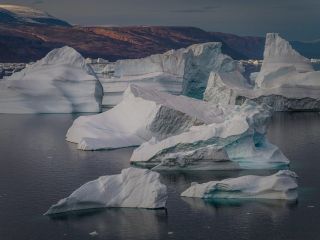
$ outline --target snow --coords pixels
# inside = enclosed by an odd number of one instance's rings
[[[47,54],[44,58],[31,65],[27,65],[25,69],[6,78],[0,82],[0,113],[61,113],[84,112],[99,112],[100,110],[102,95],[102,87],[90,66],[86,64],[85,60],[78,52],[68,46],[62,48],[56,49]]]
[[[133,146],[138,146],[152,138],[163,139],[172,135],[181,133],[193,126],[205,123],[210,123],[222,121],[221,117],[222,111],[219,107],[200,100],[189,98],[185,96],[177,96],[143,87],[135,85],[129,85],[124,94],[123,100],[116,106],[110,110],[100,114],[88,116],[82,116],[75,120],[67,133],[66,140],[78,144],[78,148],[84,150],[110,149]]]
[[[231,71],[239,68],[237,61],[232,60],[230,57],[221,53],[221,43],[211,42],[207,43],[191,45],[190,47],[176,50],[171,50],[163,54],[156,54],[145,58],[137,59],[120,60],[116,62],[106,64],[103,70],[101,64],[96,64],[95,68],[98,74],[104,89],[104,94],[103,105],[112,107],[121,101],[123,93],[129,84],[134,84],[177,95],[181,94],[197,98],[202,99],[208,78],[211,71],[221,71],[219,72]]]
[[[50,207],[50,209],[44,214],[47,215],[56,214],[71,211],[76,211],[80,210],[101,208],[114,207],[141,208],[156,209],[165,207],[167,198],[167,188],[159,181],[160,175],[157,173],[149,170],[134,168],[128,168],[121,171],[121,174],[104,176],[101,177],[96,180],[88,182],[76,190],[68,197],[59,201],[58,203]]]
[[[38,9],[33,8],[26,6],[19,5],[5,4],[0,4],[0,12],[5,11],[10,14],[13,18],[22,22],[31,23],[41,24],[46,23],[54,25],[69,26],[69,24],[52,16],[45,12]]]
[[[241,104],[246,99],[251,99],[259,103],[265,103],[269,105],[276,111],[313,110],[320,111],[320,71],[314,71],[310,61],[295,51],[286,40],[282,39],[278,34],[272,33],[268,33],[266,39],[266,43],[263,63],[260,72],[251,74],[251,79],[255,81],[252,85],[248,80],[248,84],[244,84],[243,75],[238,71],[224,73],[216,72],[211,73],[205,93],[204,99],[209,102],[216,103]]]
[[[190,188],[184,191],[180,196],[187,197],[191,197],[207,199],[228,199],[232,198],[243,199],[273,199],[292,200],[296,200],[298,196],[297,191],[297,176],[294,172],[287,170],[282,170],[270,176],[260,176],[248,175],[236,178],[232,178],[219,181],[213,181],[201,184],[196,183],[192,183]]]
[[[257,105],[253,102],[247,102],[240,106],[234,106],[212,105],[217,107],[211,110],[216,114],[212,119],[212,123],[203,123],[185,130],[181,133],[170,136],[164,139],[159,139],[153,138],[134,150],[130,160],[134,165],[152,167],[153,170],[219,170],[242,169],[268,169],[283,167],[290,163],[277,147],[268,142],[265,136],[266,132],[266,125],[272,113],[264,106]]]

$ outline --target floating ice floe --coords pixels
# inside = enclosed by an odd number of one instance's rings
[[[181,133],[176,134],[163,139],[159,139],[153,138],[134,150],[130,160],[133,164],[146,167],[150,167],[154,170],[216,170],[239,169],[257,169],[280,168],[285,167],[289,162],[279,149],[268,141],[265,136],[267,123],[272,114],[266,106],[258,105],[253,102],[247,102],[240,106],[232,105],[212,105],[212,122],[192,126]]]
[[[251,80],[255,83],[251,85],[247,83],[242,75],[239,71],[227,72],[219,72],[215,71],[210,74],[207,87],[204,96],[204,100],[216,103],[241,104],[246,99],[251,99],[259,103],[265,103],[269,105],[276,111],[314,110],[320,110],[320,71],[314,71],[312,66],[310,60],[302,56],[291,47],[290,43],[283,39],[277,33],[267,33],[266,40],[263,63],[260,72],[251,74]]]
[[[100,177],[96,180],[86,183],[75,191],[68,197],[59,201],[58,203],[50,207],[50,209],[44,214],[47,215],[56,214],[70,211],[74,211],[92,209],[112,207],[142,208],[155,209],[165,207],[167,198],[167,187],[160,183],[160,174],[149,170],[134,168],[128,168],[121,171],[121,174],[105,176]]]
[[[11,76],[0,81],[0,113],[61,113],[84,112],[99,112],[100,110],[102,95],[102,87],[90,66],[86,64],[85,59],[76,51],[73,48],[67,47],[53,50],[42,59],[33,64],[28,66],[20,72],[15,73]]]
[[[73,124],[68,131],[66,137],[67,141],[73,142],[78,144],[78,148],[84,150],[112,149],[133,146],[138,146],[152,138],[161,139],[184,132],[194,126],[223,121],[224,110],[216,105],[184,96],[177,96],[145,88],[135,85],[130,85],[125,92],[122,101],[112,109],[100,114],[88,116],[82,116],[75,120]]]
[[[208,199],[234,199],[232,198],[241,199],[273,199],[292,200],[296,200],[298,196],[297,189],[297,176],[294,172],[287,170],[282,170],[270,176],[259,176],[249,175],[236,178],[232,178],[219,181],[213,181],[201,184],[196,183],[192,183],[190,188],[184,191],[180,196]]]
[[[159,91],[166,92],[177,95],[181,94],[201,99],[203,98],[203,93],[206,87],[208,78],[211,71],[227,72],[237,70],[239,67],[238,63],[228,56],[221,53],[221,43],[213,42],[192,45],[189,47],[176,50],[171,50],[163,54],[157,54],[139,59],[120,60],[113,63],[105,64],[104,69],[101,69],[102,64],[95,64],[95,68],[99,74],[99,78],[104,88],[104,92],[103,105],[109,107],[113,107],[121,101],[123,92],[125,91],[129,84],[135,84],[144,87],[156,89]]]

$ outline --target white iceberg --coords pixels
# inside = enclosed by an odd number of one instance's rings
[[[276,33],[268,33],[266,36],[265,48],[264,51],[264,57],[261,69],[257,77],[256,82],[257,86],[259,87],[263,86],[265,82],[267,82],[280,75],[281,75],[281,70],[282,68],[284,73],[289,72],[291,68],[295,69],[296,73],[303,73],[310,72],[314,71],[314,70],[309,59],[305,58],[292,48],[289,42],[282,38]]]
[[[90,66],[86,64],[85,60],[80,54],[70,47],[65,47],[53,50],[42,59],[33,64],[28,66],[20,72],[15,73],[11,76],[0,81],[0,113],[61,113],[84,112],[99,112],[101,109],[102,87]]]
[[[196,183],[192,183],[190,187],[181,194],[182,197],[188,197],[208,199],[230,199],[234,198],[239,199],[273,199],[292,200],[296,200],[298,196],[297,189],[297,176],[294,172],[287,170],[282,170],[270,176],[259,176],[249,175],[236,178],[232,178],[219,181],[213,181],[201,184]]]
[[[119,103],[122,99],[122,95],[129,84],[135,84],[143,87],[155,89],[159,91],[166,92],[177,95],[181,94],[201,99],[203,98],[203,93],[206,87],[208,78],[211,71],[227,72],[235,70],[239,68],[238,62],[228,56],[221,53],[221,43],[213,42],[196,44],[189,47],[176,50],[171,50],[163,54],[156,54],[145,58],[137,59],[120,60],[113,63],[105,64],[104,70],[100,70],[102,65],[97,64],[95,68],[99,75],[99,77],[104,89],[103,105],[107,107],[112,107]]]
[[[260,106],[253,102],[247,102],[240,106],[228,106],[213,105],[217,109],[211,108],[216,115],[212,115],[214,120],[210,123],[205,123],[197,126],[193,126],[181,133],[162,139],[153,138],[134,150],[130,160],[132,164],[141,166],[150,167],[154,170],[216,170],[239,169],[268,169],[285,167],[289,162],[288,160],[277,147],[268,142],[265,136],[266,132],[266,125],[272,113],[264,106]]]
[[[310,61],[295,51],[286,40],[282,39],[278,34],[272,33],[267,33],[263,64],[260,72],[251,74],[251,79],[255,81],[253,85],[247,84],[239,71],[229,72],[225,73],[215,72],[211,73],[205,93],[204,100],[214,103],[220,103],[239,104],[243,103],[245,99],[250,99],[260,103],[266,103],[276,111],[314,110],[320,111],[320,71],[314,71]]]
[[[78,144],[78,148],[84,150],[112,149],[133,146],[138,146],[152,138],[161,139],[181,133],[196,125],[207,124],[223,121],[221,117],[223,114],[222,110],[218,106],[184,96],[177,96],[149,89],[134,85],[130,85],[125,92],[123,99],[117,106],[110,110],[100,114],[88,116],[82,116],[75,120],[73,124],[68,131],[66,136],[66,140]]]
[[[167,198],[167,188],[159,180],[160,176],[158,173],[147,170],[135,168],[129,168],[121,171],[121,174],[107,176],[103,176],[95,180],[85,184],[75,191],[68,197],[59,201],[58,203],[50,207],[50,209],[44,214],[46,215],[62,213],[70,211],[74,211],[90,209],[113,207],[140,208],[156,209],[165,207]]]

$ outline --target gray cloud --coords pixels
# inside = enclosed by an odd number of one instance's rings
[[[35,5],[42,4],[45,2],[43,0],[36,0],[31,3]]]
[[[198,13],[211,12],[219,8],[221,6],[217,5],[213,5],[209,6],[205,6],[198,8],[182,9],[173,10],[170,12],[179,13]]]

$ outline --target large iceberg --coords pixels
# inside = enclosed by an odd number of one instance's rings
[[[309,60],[302,56],[292,48],[288,42],[275,33],[267,33],[266,40],[263,63],[260,72],[251,74],[251,81],[245,81],[241,73],[236,70],[232,72],[212,72],[208,80],[208,84],[204,96],[204,100],[216,103],[220,103],[239,104],[243,103],[245,99],[251,99],[259,103],[265,103],[269,105],[276,111],[314,110],[320,110],[320,71],[314,71],[312,66]],[[250,84],[252,81],[255,84]]]
[[[177,96],[135,85],[129,85],[123,96],[123,100],[116,106],[108,111],[96,115],[86,116],[82,116],[75,120],[73,124],[68,131],[66,137],[67,141],[73,142],[78,144],[78,148],[84,150],[110,149],[133,146],[138,146],[154,137],[159,140],[181,133],[189,129],[193,126],[223,121],[223,110],[217,106],[203,101],[194,99],[184,96]]]
[[[121,60],[111,63],[106,63],[104,69],[101,69],[101,64],[98,64],[96,69],[99,74],[99,78],[104,88],[104,92],[103,105],[107,107],[113,107],[121,101],[123,93],[129,84],[134,84],[149,88],[151,88],[177,95],[181,94],[197,98],[202,99],[209,75],[211,71],[227,72],[237,70],[239,67],[238,63],[228,56],[221,53],[221,43],[215,42],[191,45],[190,47],[176,50],[171,50],[163,54],[157,54],[141,59],[135,59]]]
[[[164,139],[159,139],[153,138],[134,150],[130,160],[133,164],[141,166],[150,167],[154,170],[216,170],[239,169],[259,169],[278,168],[285,167],[289,162],[279,149],[268,141],[265,136],[266,132],[266,125],[271,113],[267,107],[258,105],[253,102],[246,102],[241,106],[223,105],[213,105],[212,123],[206,123],[199,125],[195,125],[181,133],[170,136]]]
[[[128,168],[121,171],[121,174],[105,176],[100,177],[96,180],[87,183],[76,190],[68,197],[59,201],[58,203],[50,207],[50,209],[44,214],[47,215],[61,213],[71,211],[112,207],[143,208],[156,209],[165,207],[167,198],[167,187],[160,182],[160,175],[157,173],[149,170],[134,168]]]
[[[262,176],[248,175],[236,178],[232,178],[219,181],[213,181],[200,184],[192,182],[191,187],[184,191],[180,196],[208,199],[230,199],[234,198],[239,199],[273,199],[292,200],[296,200],[298,196],[297,189],[297,176],[294,172],[287,170],[282,170],[270,176]]]
[[[62,48],[53,50],[42,59],[33,64],[29,65],[23,70],[14,74],[0,82],[0,113],[61,113],[84,112],[99,112],[101,109],[102,87],[91,67],[87,65],[84,58],[76,51],[72,48],[66,46]]]

